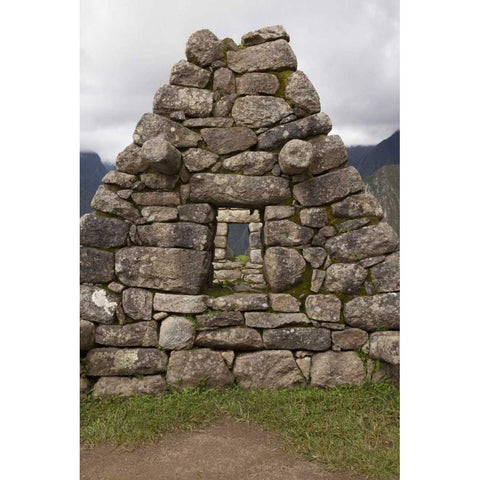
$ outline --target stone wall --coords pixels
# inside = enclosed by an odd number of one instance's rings
[[[186,58],[173,66],[169,83],[154,93],[153,112],[144,114],[135,128],[132,142],[117,156],[116,169],[107,174],[90,204],[96,212],[84,215],[80,221],[81,273],[80,331],[83,391],[92,390],[94,395],[150,393],[198,385],[221,387],[235,383],[247,388],[290,388],[309,384],[320,388],[399,376],[399,238],[383,218],[382,208],[373,196],[368,194],[356,169],[348,166],[346,149],[339,135],[328,135],[332,127],[329,117],[321,111],[319,95],[305,74],[297,69],[297,61],[284,28],[278,26],[247,33],[239,46],[229,39],[220,40],[209,30],[196,31],[187,41]],[[250,261],[241,263],[224,258],[228,223],[249,223]]]

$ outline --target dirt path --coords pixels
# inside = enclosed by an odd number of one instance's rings
[[[228,418],[224,418],[201,431],[166,434],[155,444],[132,448],[103,445],[81,451],[81,480],[218,480],[288,480],[365,480],[365,477],[324,472],[319,464],[286,453],[282,449],[282,442],[278,437],[254,425],[243,423]]]

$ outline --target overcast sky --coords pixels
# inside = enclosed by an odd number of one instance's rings
[[[143,113],[151,111],[154,92],[163,84],[168,83],[171,66],[183,57],[187,38],[196,30],[208,28],[220,38],[231,37],[238,43],[244,33],[264,26],[282,24],[291,36],[290,43],[297,57],[299,69],[307,74],[319,93],[323,111],[329,115],[334,126],[332,133],[340,134],[347,145],[375,144],[392,134],[399,126],[399,0],[172,0],[81,0],[81,150],[97,151],[105,162],[114,162],[117,154],[131,142],[134,128]]]

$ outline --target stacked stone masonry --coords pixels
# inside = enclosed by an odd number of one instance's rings
[[[82,391],[92,391],[93,395],[157,393],[193,386],[223,387],[236,383],[246,388],[291,388],[307,385],[322,387],[399,378],[399,237],[383,219],[382,210],[376,199],[366,192],[358,171],[349,165],[345,147],[339,135],[328,135],[333,124],[321,108],[320,98],[306,74],[299,70],[284,27],[274,26],[245,34],[239,46],[229,39],[219,40],[209,29],[196,32],[188,39],[185,58],[173,66],[169,85],[162,85],[154,96],[152,113],[145,113],[136,125],[132,142],[117,156],[116,169],[106,175],[91,204],[95,212],[84,215],[80,222],[80,332]],[[226,258],[228,224],[249,224],[249,258]]]

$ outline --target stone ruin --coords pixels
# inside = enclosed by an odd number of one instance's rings
[[[382,220],[382,207],[366,190],[357,169],[348,166],[346,149],[339,135],[328,135],[332,128],[329,116],[321,111],[319,95],[305,74],[297,69],[297,59],[289,44],[289,35],[282,26],[272,26],[245,34],[239,46],[230,39],[219,40],[210,30],[200,30],[189,36],[185,58],[172,67],[169,85],[162,85],[154,95],[153,112],[144,114],[134,130],[132,143],[117,156],[116,169],[107,173],[90,204],[96,212],[84,215],[80,220],[81,268],[80,338],[82,360],[81,389],[94,395],[160,393],[168,387],[176,389],[196,386],[221,387],[236,383],[245,388],[289,388],[308,385],[326,387],[399,377],[399,238],[392,228]],[[248,224],[249,256],[239,260],[226,257],[229,224]]]

